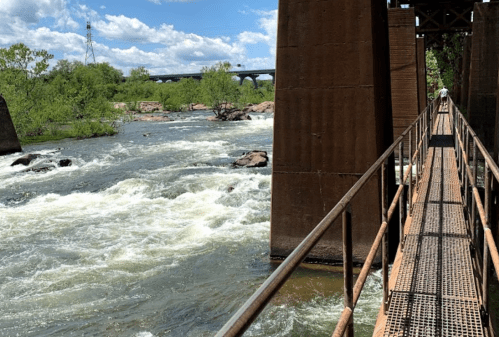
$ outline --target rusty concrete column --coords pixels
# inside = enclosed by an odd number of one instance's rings
[[[420,106],[418,80],[419,73],[417,55],[415,17],[414,8],[389,8],[388,14],[390,53],[391,86],[393,123],[393,136],[395,140],[417,117],[420,111]],[[404,153],[408,154],[408,142],[404,146]],[[398,149],[395,154],[398,155]]]
[[[472,35],[467,35],[464,39],[463,53],[462,72],[461,100],[461,107],[467,108],[468,103],[469,87],[470,63],[471,51],[472,39]]]
[[[11,117],[5,100],[0,94],[0,155],[4,155],[17,152],[21,152],[22,151]]]
[[[494,127],[496,115],[496,98],[497,94],[499,41],[499,2],[490,2],[488,3],[475,3],[473,15],[473,33],[469,89],[468,106],[468,117],[470,124],[489,151],[492,151],[494,147]]]
[[[419,108],[418,110],[420,114],[425,108],[427,104],[427,92],[426,69],[426,51],[425,38],[423,37],[416,38],[417,44],[417,60],[418,82],[418,94]]]
[[[387,148],[392,142],[392,125],[389,72],[387,9],[385,0],[364,0],[306,1],[279,0],[278,30],[272,184],[271,235],[271,257],[285,257],[300,243]],[[380,176],[376,175],[352,203],[353,243],[353,260],[359,262],[364,260],[379,228],[381,219],[380,202]],[[342,261],[342,231],[341,216],[309,255],[311,260]]]

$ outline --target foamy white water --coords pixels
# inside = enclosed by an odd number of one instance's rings
[[[31,166],[54,165],[54,169],[47,172],[25,172],[25,166],[9,166],[19,155],[0,156],[0,336],[212,336],[264,280],[272,270],[268,257],[271,168],[233,169],[230,164],[244,152],[257,149],[267,151],[272,162],[272,118],[268,115],[255,115],[252,121],[221,123],[205,122],[207,112],[195,112],[170,123],[138,122],[129,124],[116,136],[79,141],[69,140],[26,147],[24,152],[43,154]],[[342,298],[318,298],[292,306],[270,305],[246,335],[252,336],[287,336],[301,331],[308,336],[328,336],[342,305]],[[356,312],[367,312],[359,323],[370,326],[375,318],[379,304],[380,288],[376,277],[366,286],[367,300]],[[74,163],[69,167],[57,167],[56,162],[68,158]],[[282,329],[275,329],[276,316]]]

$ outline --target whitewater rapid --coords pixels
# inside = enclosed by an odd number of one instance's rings
[[[57,167],[47,172],[25,172],[26,166],[9,166],[20,154],[0,157],[0,330],[0,336],[212,336],[275,268],[268,259],[271,167],[233,169],[230,164],[244,152],[252,150],[266,150],[272,164],[272,115],[256,114],[251,121],[216,123],[204,121],[209,112],[197,112],[178,116],[174,122],[136,122],[124,125],[120,133],[115,136],[83,140],[71,140],[26,146],[23,152],[43,154],[30,165],[50,165],[49,160],[71,159],[72,166]],[[330,334],[342,307],[342,298],[338,296],[318,297],[295,304],[271,304],[248,332],[246,336],[325,336]],[[372,327],[379,307],[381,290],[379,275],[375,274],[365,288],[362,303],[356,311],[356,320],[360,330]]]

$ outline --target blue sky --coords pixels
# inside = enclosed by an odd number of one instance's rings
[[[230,61],[233,65],[240,64],[243,70],[275,68],[277,17],[277,0],[92,0],[0,0],[0,48],[6,48],[15,43],[22,42],[32,49],[44,49],[55,55],[51,67],[60,59],[84,61],[86,50],[86,20],[92,22],[93,47],[97,62],[106,62],[128,74],[133,67],[144,66],[153,74],[197,72],[205,65],[212,65],[219,61]]]

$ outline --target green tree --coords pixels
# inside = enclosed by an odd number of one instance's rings
[[[200,85],[198,81],[191,78],[182,78],[178,84],[177,89],[177,93],[179,96],[181,105],[186,107],[187,110],[190,110],[191,103],[196,103],[199,99],[199,89]]]
[[[130,75],[127,79],[127,81],[132,82],[143,82],[149,80],[149,75],[150,77],[149,71],[143,66],[140,67],[131,69],[130,74]]]
[[[0,90],[4,95],[9,105],[12,118],[19,136],[28,134],[37,133],[44,121],[32,112],[40,106],[43,80],[41,76],[47,69],[49,65],[48,60],[52,59],[53,55],[44,50],[32,50],[22,43],[17,43],[8,48],[0,48]]]
[[[211,67],[204,67],[202,70],[203,74],[203,78],[201,81],[201,87],[203,103],[211,107],[216,116],[220,117],[232,109],[232,105],[238,106],[240,94],[237,82],[232,79],[233,75],[229,73],[231,66],[229,62],[220,62]]]
[[[427,95],[428,99],[433,99],[437,97],[439,93],[439,91],[444,85],[442,80],[439,66],[433,50],[428,50],[426,53],[426,65],[427,91]]]
[[[83,63],[79,61],[75,61],[77,60],[71,62],[65,59],[62,59],[57,61],[57,63],[48,74],[47,77],[48,78],[52,80],[59,75],[66,79],[68,79],[73,70],[77,67],[83,65]]]

